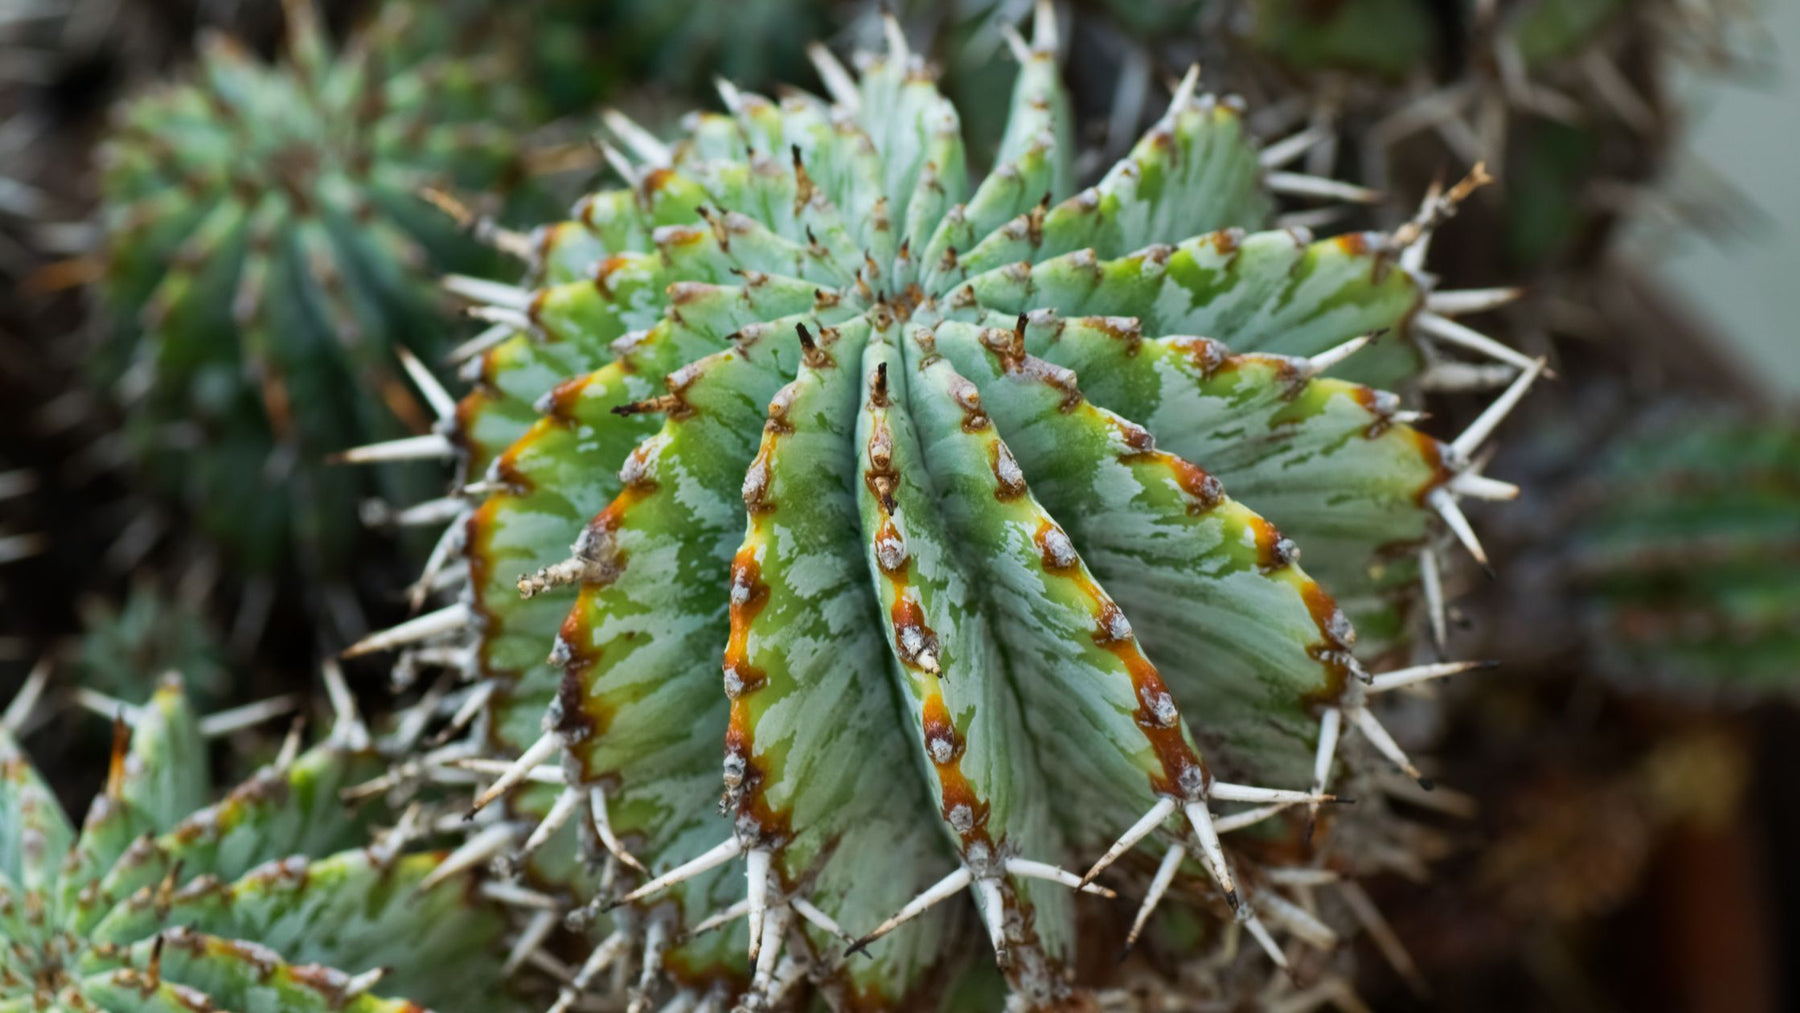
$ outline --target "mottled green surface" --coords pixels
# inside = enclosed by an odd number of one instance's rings
[[[1639,689],[1667,687],[1689,692],[1741,697],[1790,692],[1800,681],[1800,430],[1780,422],[1737,421],[1690,412],[1673,414],[1641,426],[1605,450],[1573,515],[1567,563],[1583,608],[1585,640],[1594,663],[1616,682]]]
[[[584,199],[569,220],[540,229],[524,292],[532,327],[485,353],[457,419],[471,474],[498,483],[466,523],[479,674],[499,684],[489,744],[511,756],[553,729],[579,787],[603,788],[611,830],[656,874],[730,839],[772,854],[771,910],[808,900],[856,935],[961,864],[993,887],[1009,984],[1031,1004],[1052,1002],[1078,956],[1075,908],[1067,888],[1003,872],[1006,857],[1081,867],[1162,797],[1191,798],[1208,775],[1291,788],[1310,782],[1318,710],[1345,694],[1353,633],[1331,590],[1392,637],[1400,625],[1386,553],[1425,534],[1423,495],[1445,480],[1438,443],[1393,420],[1398,398],[1317,373],[1307,359],[1372,330],[1384,336],[1337,368],[1344,376],[1403,384],[1421,365],[1407,329],[1424,293],[1374,234],[1323,241],[1266,227],[1273,205],[1235,105],[1189,95],[1095,186],[1074,192],[1063,92],[1047,48],[1023,67],[993,172],[971,172],[954,109],[919,65],[896,53],[864,62],[853,100],[729,93],[730,113],[698,115],[666,152],[639,145],[628,186]],[[952,990],[950,970],[980,935],[961,901],[942,906],[840,965],[833,937],[798,920],[780,942],[825,956],[812,975],[826,996],[879,1008],[921,1008]],[[740,858],[610,916],[601,931],[661,924],[673,933],[744,896]],[[662,960],[684,988],[743,987],[745,929],[677,941]],[[518,578],[552,566],[566,576],[521,599]],[[729,823],[714,818],[722,744]],[[543,813],[548,791],[514,802],[517,811]]]
[[[424,886],[443,854],[399,851],[369,841],[374,811],[348,811],[338,792],[381,771],[382,761],[368,753],[327,741],[280,767],[265,768],[213,805],[206,743],[179,683],[165,683],[118,736],[107,782],[79,827],[71,822],[9,731],[0,728],[0,1011],[190,1011],[195,1009],[399,1013],[429,1006],[444,1010],[511,1009],[498,968],[505,924],[500,915],[474,901],[467,873]],[[370,990],[348,993],[352,975],[383,967],[389,970]]]

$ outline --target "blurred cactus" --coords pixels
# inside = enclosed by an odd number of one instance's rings
[[[116,607],[98,598],[80,603],[83,631],[76,649],[74,661],[79,684],[131,703],[141,703],[156,687],[158,679],[167,672],[180,672],[187,693],[196,704],[209,710],[230,700],[233,690],[226,651],[203,614],[146,583],[136,584],[123,604]]]
[[[330,54],[308,0],[291,0],[288,48],[281,66],[262,66],[234,43],[216,36],[206,42],[195,82],[162,87],[123,106],[103,150],[105,271],[99,289],[116,335],[95,366],[124,404],[127,442],[147,484],[182,504],[243,571],[269,571],[291,560],[314,575],[329,575],[346,563],[354,540],[354,499],[366,486],[357,476],[322,464],[326,454],[377,436],[424,428],[428,414],[397,378],[403,348],[434,358],[448,334],[428,269],[477,266],[484,260],[453,224],[419,198],[424,186],[505,187],[520,171],[519,151],[497,123],[519,123],[517,98],[496,65],[443,59],[401,66],[386,59],[389,39],[409,26],[399,13],[358,36],[340,57]],[[390,473],[390,492],[419,488]]]
[[[1800,556],[1800,429],[1784,423],[1733,418],[1716,411],[1664,409],[1634,422],[1594,455],[1584,452],[1586,474],[1574,482],[1558,514],[1566,536],[1548,543],[1560,554],[1568,598],[1579,604],[1580,637],[1589,665],[1625,690],[1658,688],[1687,695],[1741,700],[1800,691],[1800,578],[1793,564]]]
[[[506,921],[479,898],[467,872],[452,872],[438,853],[407,850],[405,822],[369,843],[375,809],[350,812],[338,800],[338,791],[382,768],[360,728],[340,726],[332,738],[304,752],[290,750],[213,806],[204,728],[176,681],[164,684],[137,712],[117,722],[105,786],[77,828],[14,737],[42,686],[34,681],[0,723],[0,1008],[162,1012],[214,1009],[402,1013],[429,1004],[445,1010],[509,1009],[498,967]]]

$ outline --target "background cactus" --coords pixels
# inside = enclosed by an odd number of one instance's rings
[[[458,513],[421,584],[460,584],[462,600],[360,643],[352,654],[406,645],[402,675],[429,663],[459,668],[474,685],[441,705],[455,724],[480,720],[468,750],[519,758],[477,801],[481,809],[528,779],[562,782],[519,794],[465,845],[468,857],[532,854],[539,876],[589,898],[599,941],[555,1008],[566,1009],[606,966],[641,948],[644,995],[667,973],[681,996],[747,991],[749,1006],[775,1002],[806,978],[837,1006],[916,1008],[954,992],[964,930],[988,937],[1017,1005],[1039,1009],[1064,999],[1090,936],[1072,890],[1116,861],[1150,883],[1132,938],[1168,895],[1202,945],[1234,923],[1280,964],[1289,960],[1268,926],[1318,944],[1333,932],[1277,887],[1296,853],[1309,882],[1386,865],[1381,804],[1365,801],[1368,830],[1339,832],[1328,802],[1341,735],[1418,774],[1369,709],[1372,695],[1470,667],[1441,663],[1370,677],[1361,665],[1405,658],[1407,610],[1436,516],[1477,549],[1455,499],[1515,493],[1471,467],[1471,456],[1542,368],[1483,338],[1517,382],[1452,443],[1416,432],[1400,398],[1333,375],[1405,386],[1438,356],[1414,319],[1490,306],[1507,293],[1434,292],[1422,242],[1464,191],[1431,202],[1407,230],[1315,242],[1301,231],[1263,231],[1282,190],[1314,195],[1329,185],[1279,171],[1305,143],[1256,148],[1234,103],[1198,95],[1190,73],[1159,124],[1095,186],[1076,192],[1053,16],[1042,6],[991,174],[971,176],[955,111],[890,21],[890,49],[852,74],[815,49],[831,103],[796,93],[778,103],[725,86],[726,114],[701,114],[673,145],[615,115],[609,159],[629,186],[584,198],[571,219],[501,243],[532,252],[525,286],[452,278],[498,324],[467,371],[475,390],[445,416],[470,481],[461,495],[418,509]],[[721,743],[728,827],[709,819]],[[606,869],[598,881],[571,868],[574,847]],[[1239,828],[1251,840],[1227,851],[1218,834]],[[525,935],[540,940],[556,920],[546,911]],[[968,888],[974,908],[942,902]]]
[[[189,698],[205,709],[215,708],[238,696],[243,687],[234,687],[226,651],[204,615],[194,607],[145,583],[135,586],[122,604],[115,606],[97,597],[80,604],[84,630],[75,653],[76,677],[80,684],[132,703],[141,703],[156,687],[154,679],[167,672],[180,672]]]
[[[518,96],[494,76],[499,67],[441,58],[400,66],[388,59],[387,32],[405,29],[404,10],[360,36],[341,57],[330,54],[308,0],[292,0],[285,62],[270,68],[220,36],[208,41],[195,82],[166,87],[126,105],[104,150],[104,309],[116,322],[115,339],[98,361],[99,373],[124,402],[128,421],[124,435],[148,482],[192,510],[206,534],[227,546],[240,569],[269,571],[291,561],[314,575],[340,568],[354,541],[354,502],[365,483],[322,462],[327,454],[375,436],[422,428],[428,416],[399,380],[398,349],[434,354],[450,338],[426,268],[479,265],[480,253],[418,195],[425,186],[504,187],[519,171],[518,151],[495,124],[519,121]]]
[[[508,1008],[496,974],[504,920],[480,901],[466,874],[449,873],[439,853],[406,850],[404,825],[369,843],[376,809],[349,812],[337,793],[383,766],[359,727],[340,724],[332,738],[302,753],[293,742],[276,761],[213,806],[203,726],[175,682],[166,684],[127,721],[118,720],[106,784],[78,829],[13,737],[43,685],[33,681],[0,724],[0,1008],[162,1011],[217,1009],[404,1011],[426,1002],[447,1010]]]

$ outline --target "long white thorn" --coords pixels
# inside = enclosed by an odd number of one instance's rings
[[[1490,311],[1512,303],[1524,294],[1524,289],[1516,287],[1495,287],[1497,288],[1436,291],[1429,294],[1426,300],[1426,310],[1441,317],[1454,317]]]
[[[1342,881],[1339,895],[1357,922],[1369,936],[1388,963],[1417,995],[1424,996],[1430,992],[1424,977],[1397,934],[1361,885],[1353,881]]]
[[[1509,501],[1517,499],[1521,493],[1520,487],[1515,484],[1486,477],[1472,470],[1456,474],[1446,486],[1454,495],[1489,501]]]
[[[909,921],[969,886],[973,876],[967,866],[962,866],[925,890],[904,906],[900,911],[860,938],[852,945],[850,953],[857,952]]]
[[[509,323],[495,323],[472,338],[455,347],[446,357],[447,361],[453,364],[460,363],[473,358],[502,343],[519,330],[529,328],[518,328]]]
[[[1021,858],[1010,858],[1003,863],[1007,873],[1027,878],[1033,878],[1055,883],[1083,892],[1109,898],[1117,897],[1114,891],[1087,881],[1073,873],[1050,864]]]
[[[479,893],[485,898],[512,907],[526,909],[536,912],[559,912],[562,906],[560,901],[554,896],[510,882],[488,881],[481,884]]]
[[[425,599],[429,596],[438,576],[448,564],[453,554],[464,546],[467,533],[466,524],[454,522],[447,525],[436,540],[419,577],[408,590],[409,606],[415,610],[423,606]]]
[[[388,974],[388,967],[377,967],[356,975],[345,981],[338,994],[343,1002],[347,1003],[366,993],[382,980]]]
[[[830,50],[820,43],[815,42],[808,44],[807,53],[833,101],[851,114],[860,110],[860,92],[854,78]]]
[[[1343,881],[1343,876],[1335,870],[1311,867],[1287,867],[1275,866],[1264,870],[1265,877],[1271,884],[1301,888],[1311,888],[1336,884]]]
[[[97,715],[108,719],[121,718],[129,725],[137,725],[142,719],[142,707],[130,704],[122,700],[86,687],[76,687],[70,698],[79,706]]]
[[[1467,461],[1521,400],[1544,370],[1547,360],[1541,357],[1532,361],[1531,365],[1449,445],[1455,459]]]
[[[750,908],[750,901],[746,899],[737,902],[695,924],[688,932],[689,937],[697,936],[715,929],[746,916]]]
[[[1280,803],[1291,804],[1329,802],[1336,800],[1336,796],[1322,793],[1297,790],[1263,788],[1215,781],[1208,789],[1208,797],[1213,800],[1258,803]]]
[[[1289,968],[1289,963],[1285,954],[1256,915],[1246,906],[1240,910],[1239,919],[1245,928],[1274,963],[1285,971]]]
[[[604,159],[619,177],[630,186],[637,187],[644,175],[616,148],[605,142],[599,142],[599,147]],[[739,109],[727,95],[727,104],[735,114]],[[721,87],[722,94],[725,88]]]
[[[673,165],[673,152],[668,146],[648,130],[617,109],[608,108],[602,112],[603,122],[630,150],[642,160],[660,168],[665,168]]]
[[[1313,787],[1316,792],[1323,792],[1330,781],[1331,771],[1340,734],[1342,714],[1340,710],[1334,707],[1325,709],[1321,717],[1318,743],[1314,758],[1313,779]]]
[[[1171,101],[1164,120],[1171,121],[1192,102],[1199,84],[1201,69],[1199,63],[1192,63],[1173,91]]]
[[[1330,781],[1334,759],[1342,728],[1342,713],[1339,708],[1326,708],[1321,716],[1319,737],[1314,759],[1313,778],[1313,788],[1315,792],[1324,792]],[[1307,835],[1309,840],[1317,819],[1319,803],[1309,804]]]
[[[882,25],[889,56],[903,71],[911,57],[911,51],[902,26],[897,18],[890,11],[882,13]]]
[[[477,757],[451,759],[449,766],[474,773],[496,776],[505,774],[515,766],[515,762]],[[566,783],[566,774],[560,766],[552,764],[545,764],[535,768],[526,775],[526,779],[534,783],[561,785]]]
[[[1430,789],[1431,783],[1419,771],[1387,731],[1366,708],[1359,707],[1351,710],[1349,716],[1352,722],[1381,754],[1421,786]]]
[[[735,836],[698,857],[643,884],[617,900],[610,906],[615,907],[640,900],[653,895],[671,886],[692,878],[735,858],[743,851],[743,846]]]
[[[1318,125],[1313,125],[1297,133],[1272,143],[1263,149],[1258,157],[1264,169],[1273,170],[1290,163],[1331,136],[1331,130]]]
[[[1231,872],[1210,813],[1205,802],[1188,802],[1183,808],[1200,842],[1204,862],[1222,890],[1229,905],[1235,912],[1239,907],[1239,899]]]
[[[49,680],[51,668],[50,659],[42,659],[33,668],[19,690],[0,717],[0,731],[17,734],[25,727]]]
[[[795,896],[788,901],[792,907],[803,919],[848,945],[853,945],[855,941],[836,921],[804,897]]]
[[[336,659],[327,659],[322,666],[322,677],[333,712],[333,721],[331,737],[356,749],[366,748],[370,739],[370,734],[360,715],[354,696],[349,689],[341,667]]]
[[[1476,352],[1491,359],[1529,371],[1537,361],[1529,356],[1458,322],[1428,309],[1415,318],[1418,325],[1428,334],[1442,342]]]
[[[766,912],[767,927],[759,934],[765,936],[754,961],[753,990],[766,996],[771,987],[781,952],[790,911],[783,905]]]
[[[1022,66],[1027,64],[1031,58],[1031,48],[1016,28],[1009,24],[1001,24],[1000,31],[1002,37],[1015,61]]]
[[[1308,911],[1270,890],[1260,890],[1252,898],[1254,906],[1273,923],[1290,932],[1297,938],[1321,950],[1328,950],[1336,947],[1340,941],[1338,935],[1328,926]]]
[[[566,1013],[578,1000],[581,994],[598,975],[627,951],[631,939],[622,931],[612,934],[592,952],[573,977],[560,991],[557,999],[547,1013]]]
[[[629,1013],[638,1013],[647,1005],[650,992],[662,967],[662,956],[669,939],[669,930],[666,921],[656,920],[651,923],[645,933],[643,959],[635,992],[628,1007]]]
[[[1004,903],[998,880],[984,877],[976,879],[974,884],[979,900],[979,908],[993,948],[1001,965],[1005,966],[1009,959],[1004,927]]]
[[[1489,566],[1489,560],[1471,525],[1448,489],[1440,487],[1427,495],[1426,503],[1436,511],[1455,537],[1478,563],[1485,567]]]
[[[512,844],[517,834],[516,826],[505,823],[497,823],[484,828],[455,849],[433,871],[420,881],[419,889],[428,889],[440,882],[490,859],[499,854]]]
[[[1421,583],[1426,604],[1427,618],[1433,643],[1440,656],[1446,650],[1448,627],[1447,604],[1443,589],[1441,576],[1435,550],[1429,544],[1420,549],[1419,560]]]
[[[473,615],[467,604],[457,603],[399,624],[387,630],[378,632],[362,639],[342,653],[343,658],[353,658],[414,643],[461,630],[470,625]]]
[[[536,294],[531,290],[512,285],[466,275],[452,274],[444,277],[440,283],[444,289],[470,302],[478,305],[511,310],[522,313],[529,311]]]
[[[1435,393],[1448,393],[1490,390],[1507,386],[1519,375],[1515,367],[1506,364],[1441,361],[1428,367],[1418,378],[1418,386],[1425,391]]]
[[[1214,818],[1214,829],[1221,835],[1246,828],[1261,822],[1291,807],[1294,803],[1276,803],[1240,811],[1223,817]]]
[[[1123,947],[1126,952],[1134,946],[1154,910],[1166,892],[1186,855],[1185,846],[1177,844],[1171,846],[1165,854],[1151,882],[1144,899],[1139,907]]]
[[[354,464],[419,460],[448,460],[456,455],[456,447],[444,434],[432,433],[350,448],[329,457],[333,463]]]
[[[301,705],[301,697],[295,693],[260,701],[208,715],[199,722],[199,730],[204,738],[219,738],[296,710]]]
[[[483,712],[498,687],[498,681],[489,680],[475,686],[452,715],[444,729],[436,736],[436,741],[447,741],[449,737],[469,726]],[[557,767],[539,768],[554,770],[558,778],[557,783],[561,783],[562,771]],[[538,771],[533,771],[532,780],[539,782]]]
[[[558,911],[539,911],[532,915],[509,950],[502,966],[502,976],[509,976],[521,966],[531,953],[537,950],[554,930],[559,920]]]
[[[1307,367],[1309,375],[1319,375],[1345,360],[1368,344],[1374,335],[1361,335],[1309,358]]]
[[[471,817],[524,781],[533,770],[556,755],[562,746],[561,735],[553,730],[545,733],[531,746],[490,786],[476,797],[468,813]]]
[[[1059,28],[1053,0],[1037,0],[1034,9],[1033,23],[1034,27],[1033,47],[1039,52],[1054,53],[1060,48]]]
[[[768,881],[771,861],[771,852],[761,848],[749,850],[746,854],[747,898],[749,902],[748,918],[749,938],[748,959],[760,966],[759,956],[762,946],[764,923],[768,913],[767,904]]]
[[[397,349],[397,353],[405,370],[417,388],[430,404],[434,413],[440,420],[454,418],[457,410],[457,402],[431,372],[410,350],[402,346]]]
[[[1164,796],[1120,837],[1090,868],[1081,879],[1082,884],[1090,883],[1106,869],[1167,820],[1177,806],[1176,798]]]
[[[459,519],[470,509],[470,505],[459,496],[447,496],[425,501],[394,511],[381,501],[372,499],[365,501],[362,512],[369,522],[390,524],[399,527],[427,527],[445,524]]]
[[[566,823],[585,800],[585,793],[578,788],[569,787],[563,790],[557,797],[550,810],[521,846],[517,857],[522,858],[531,854],[548,841],[550,837]]]
[[[1477,661],[1463,661],[1430,664],[1400,669],[1375,676],[1367,688],[1368,693],[1375,694],[1454,675],[1480,668],[1489,667],[1488,663]]]
[[[1413,962],[1413,955],[1406,953],[1406,943],[1400,943],[1400,937],[1391,926],[1360,883],[1346,879],[1337,896],[1343,900],[1351,915],[1368,935],[1381,955],[1415,994],[1423,997],[1432,991],[1426,983],[1426,976],[1418,972],[1418,964]]]
[[[48,537],[39,533],[0,537],[0,563],[8,563],[40,554],[47,550],[50,544]]]
[[[605,849],[621,863],[645,875],[649,874],[647,868],[634,856],[625,849],[616,836],[610,824],[609,805],[603,786],[595,786],[589,789],[589,815],[595,831]]]
[[[733,116],[742,117],[744,110],[743,94],[732,81],[723,77],[714,77],[714,85],[722,103]]]
[[[19,497],[35,490],[39,484],[34,472],[22,469],[0,473],[0,501]]]
[[[1374,204],[1382,200],[1382,194],[1376,190],[1332,179],[1285,171],[1272,171],[1265,174],[1265,184],[1271,191],[1292,196],[1309,197],[1363,204]]]

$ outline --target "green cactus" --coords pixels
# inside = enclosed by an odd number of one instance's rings
[[[1324,70],[1345,70],[1395,81],[1429,69],[1438,47],[1437,27],[1431,5],[1415,0],[1251,0],[1240,5],[1250,26],[1247,35],[1251,48],[1299,72],[1308,73]]]
[[[148,584],[135,585],[122,605],[117,607],[99,599],[78,603],[83,629],[74,663],[80,684],[131,703],[140,703],[156,689],[156,681],[164,672],[180,671],[187,694],[197,705],[209,710],[230,700],[233,689],[228,659],[224,648],[203,614]]]
[[[778,103],[725,85],[726,114],[700,114],[672,145],[615,116],[610,124],[632,155],[607,152],[628,186],[587,196],[569,219],[501,242],[533,251],[525,286],[452,278],[496,322],[452,418],[469,485],[421,511],[458,514],[432,560],[462,586],[459,602],[358,643],[353,655],[406,645],[403,663],[460,666],[476,685],[445,706],[478,725],[468,746],[516,760],[476,801],[485,821],[466,854],[531,856],[535,876],[578,893],[600,939],[555,1006],[566,1010],[606,967],[642,951],[640,990],[772,1005],[806,981],[836,1008],[926,1008],[1000,968],[1017,1006],[1044,1009],[1071,993],[1078,954],[1098,946],[1072,890],[1112,864],[1150,882],[1139,928],[1165,897],[1205,945],[1241,929],[1285,965],[1269,926],[1318,943],[1332,931],[1283,896],[1269,867],[1310,849],[1349,873],[1381,867],[1377,828],[1350,832],[1328,803],[1343,734],[1418,774],[1369,709],[1373,693],[1469,668],[1452,662],[1368,676],[1352,648],[1374,663],[1405,657],[1409,608],[1438,514],[1474,545],[1455,499],[1517,492],[1470,467],[1470,456],[1542,369],[1525,360],[1507,394],[1450,444],[1414,431],[1400,398],[1357,382],[1405,386],[1446,356],[1414,322],[1487,305],[1505,294],[1433,292],[1422,241],[1453,202],[1434,200],[1407,231],[1327,239],[1267,227],[1279,191],[1318,189],[1274,168],[1296,145],[1257,150],[1234,103],[1198,95],[1190,73],[1162,121],[1097,185],[1076,191],[1053,15],[1041,4],[992,173],[970,174],[955,111],[890,20],[890,49],[852,75],[820,48],[813,52],[832,102],[795,92]],[[970,935],[991,941],[996,960],[966,963]],[[723,744],[726,824],[713,819]]]
[[[1800,545],[1800,430],[1779,422],[1751,421],[1689,410],[1660,413],[1611,442],[1569,499],[1566,573],[1582,610],[1583,636],[1593,667],[1621,686],[1642,689],[1653,685],[1683,693],[1742,698],[1792,690],[1800,664],[1800,581],[1792,565]]]
[[[330,740],[298,754],[287,753],[215,804],[207,805],[211,789],[202,723],[172,680],[126,721],[118,720],[107,781],[79,828],[70,821],[13,736],[39,687],[29,687],[0,725],[0,1010],[99,1010],[153,1013],[214,1009],[404,1013],[430,1003],[446,1010],[512,1008],[498,985],[505,919],[478,897],[467,874],[449,870],[441,853],[403,850],[402,830],[369,844],[373,809],[352,813],[338,799],[339,790],[379,771],[384,763],[343,724]]]
[[[121,396],[127,418],[124,434],[148,485],[182,504],[243,569],[266,572],[290,561],[324,574],[343,565],[355,533],[350,505],[367,484],[322,462],[327,454],[377,437],[425,427],[429,416],[398,378],[397,350],[443,348],[448,323],[426,268],[479,268],[488,256],[417,195],[427,185],[486,188],[506,185],[519,170],[519,156],[498,123],[518,123],[518,103],[493,64],[444,58],[398,66],[387,59],[387,38],[408,28],[403,9],[358,37],[341,56],[329,53],[309,0],[289,0],[288,50],[281,66],[265,66],[223,36],[205,39],[195,81],[159,88],[122,106],[102,151],[104,273],[98,290],[115,335],[95,365],[101,379]],[[390,495],[420,488],[395,474]]]

